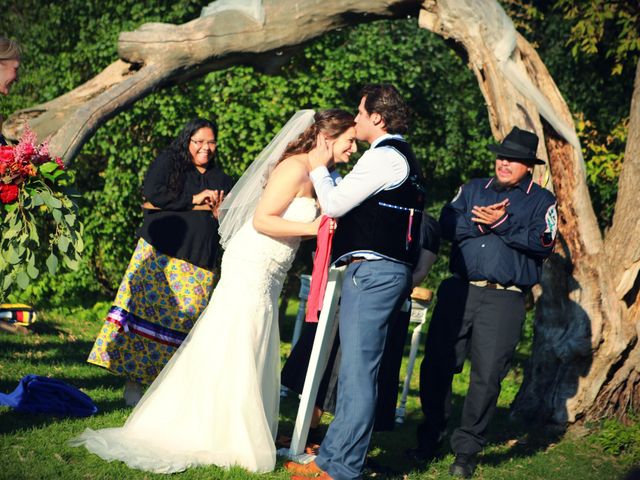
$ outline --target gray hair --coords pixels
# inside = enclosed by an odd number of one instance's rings
[[[19,44],[14,40],[10,39],[0,36],[0,61],[9,60],[20,59],[21,55],[21,48]]]

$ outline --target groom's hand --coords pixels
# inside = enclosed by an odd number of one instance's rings
[[[310,169],[312,170],[321,166],[327,166],[333,158],[333,145],[335,142],[327,139],[323,133],[319,133],[317,137],[316,146],[308,152],[309,157]]]

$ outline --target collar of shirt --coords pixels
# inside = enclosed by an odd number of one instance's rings
[[[504,190],[509,190],[514,188],[518,188],[528,195],[530,192],[534,182],[531,174],[526,174],[520,181],[519,183],[512,187]],[[496,183],[496,177],[492,177],[485,186],[485,189],[487,189],[491,186],[492,189],[496,189],[495,181]]]
[[[381,142],[385,140],[390,138],[395,139],[404,140],[403,136],[399,134],[391,134],[387,133],[377,138],[371,143],[370,148],[374,148]]]

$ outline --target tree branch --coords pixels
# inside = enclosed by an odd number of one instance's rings
[[[121,58],[91,80],[72,91],[47,103],[16,112],[4,122],[3,132],[7,138],[18,139],[27,121],[41,139],[51,134],[51,149],[68,163],[77,155],[83,145],[103,123],[153,90],[187,78],[191,78],[238,63],[270,64],[273,56],[268,53],[296,46],[337,28],[382,18],[398,18],[419,12],[419,0],[362,0],[296,1],[264,1],[265,19],[264,26],[238,11],[223,11],[207,17],[201,17],[181,25],[153,23],[143,25],[135,31],[121,33],[118,49]]]

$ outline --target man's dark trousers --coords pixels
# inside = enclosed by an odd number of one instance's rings
[[[521,292],[474,286],[455,276],[442,282],[426,340],[425,356],[420,368],[420,397],[425,420],[418,428],[418,446],[425,451],[432,452],[443,436],[451,408],[451,387],[453,375],[461,372],[466,357],[470,356],[471,366],[470,384],[464,404],[460,427],[455,430],[451,438],[451,445],[456,454],[474,454],[480,451],[486,442],[483,435],[494,413],[500,389],[500,383],[508,371],[512,357],[520,337],[525,314],[524,296]]]

